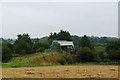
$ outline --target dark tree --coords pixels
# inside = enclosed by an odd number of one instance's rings
[[[2,62],[6,62],[9,61],[12,57],[12,52],[10,48],[5,44],[2,44]]]
[[[20,34],[16,36],[18,37],[14,44],[15,53],[21,54],[22,51],[25,55],[26,52],[27,54],[32,53],[32,44],[33,44],[29,35],[24,33],[23,35]]]
[[[63,40],[72,41],[72,38],[69,32],[61,30],[58,34],[57,37],[58,40]]]
[[[52,39],[53,40],[63,40],[72,41],[72,38],[69,32],[67,31],[65,31],[61,30],[58,34],[56,33],[50,33],[50,35],[48,39],[48,40]]]
[[[77,52],[77,57],[78,61],[87,62],[93,62],[94,61],[95,53],[94,51],[87,47],[82,47],[78,53]]]
[[[14,48],[13,44],[12,44],[9,42],[5,42],[2,44],[6,45],[10,50],[11,48],[12,54],[14,52]]]
[[[120,60],[120,41],[118,40],[114,40],[116,41],[112,41],[108,43],[106,47],[106,51],[108,54],[109,59],[114,60]]]
[[[24,41],[19,41],[19,43],[15,44],[14,50],[15,48],[15,53],[17,53],[21,55],[28,54],[30,54],[32,49],[31,50],[31,45]]]
[[[81,38],[80,43],[80,47],[87,47],[91,49],[93,48],[93,46],[91,42],[87,36],[85,35]]]

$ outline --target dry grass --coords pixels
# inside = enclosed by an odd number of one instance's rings
[[[118,66],[101,66],[103,65],[99,66],[98,65],[94,66],[57,66],[41,67],[29,67],[13,68],[5,68],[1,69],[4,71],[2,72],[3,76],[1,77],[6,78],[117,78],[118,76]]]

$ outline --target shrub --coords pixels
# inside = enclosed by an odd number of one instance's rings
[[[78,59],[80,59],[80,61],[85,62],[93,62],[94,61],[95,53],[94,51],[87,47],[84,47],[80,48],[80,51],[78,51],[77,56]]]
[[[99,46],[98,46],[94,48],[95,50],[96,55],[100,57],[101,60],[105,60],[103,59],[107,58],[107,53],[105,51],[105,47]]]
[[[64,56],[66,61],[68,64],[72,64],[73,63],[73,59],[71,55],[69,54],[67,54]]]
[[[49,48],[49,43],[47,42],[36,42],[35,44],[34,42],[33,48],[33,52],[41,52],[46,49]]]
[[[94,59],[95,62],[101,62],[101,58],[100,58],[99,54],[95,54]]]
[[[26,50],[21,50],[20,53],[20,55],[25,55],[26,54]]]
[[[19,41],[20,42],[15,44],[14,49],[15,49],[15,53],[21,54],[20,55],[21,55],[26,52],[27,54],[31,53],[31,46],[27,43],[25,41]],[[22,53],[22,54],[21,53]]]
[[[60,57],[62,58],[58,61],[61,65],[65,65],[67,63],[64,57]]]
[[[41,47],[37,49],[36,52],[43,52],[45,49],[42,47]]]
[[[117,49],[113,49],[109,51],[108,58],[112,60],[119,60],[120,58],[120,49],[116,50]]]
[[[10,49],[5,45],[3,43],[2,48],[2,62],[6,62],[12,58],[12,53],[11,49]]]

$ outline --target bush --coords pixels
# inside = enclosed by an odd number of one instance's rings
[[[77,62],[83,61],[81,62],[93,62],[94,61],[95,53],[94,51],[87,47],[83,47],[79,49],[81,50],[79,52],[78,50],[77,57],[78,59],[76,60],[81,60]]]
[[[12,53],[11,49],[10,49],[5,45],[3,43],[2,48],[2,62],[6,62],[10,60],[12,57]]]
[[[36,52],[43,52],[45,49],[42,47],[41,47],[37,49]]]
[[[58,61],[61,65],[65,65],[67,63],[64,57],[60,57],[62,58]]]
[[[95,54],[94,61],[97,62],[101,62],[101,58],[100,58],[99,54]]]
[[[49,43],[47,42],[36,42],[35,44],[34,42],[33,48],[33,52],[41,52],[48,48],[49,48]]]
[[[19,43],[15,44],[15,48],[14,49],[15,49],[15,53],[17,53],[21,55],[26,52],[28,54],[31,53],[31,46],[27,43],[25,41],[21,41]],[[22,53],[22,54],[21,54]]]
[[[25,34],[21,34],[17,35],[17,38],[15,42],[14,43],[14,49],[15,53],[22,55],[19,53],[22,53],[20,52],[25,50],[27,54],[32,53],[32,44],[33,44],[29,35],[24,33]]]
[[[66,61],[68,64],[72,64],[73,63],[73,59],[71,55],[69,54],[67,54],[64,56]]]
[[[25,55],[26,54],[26,50],[21,50],[20,53],[20,55]]]
[[[109,51],[108,58],[112,60],[119,60],[120,58],[120,49],[116,50],[117,49],[113,49]]]
[[[99,46],[98,46],[94,48],[95,50],[96,55],[99,57],[100,57],[101,60],[105,60],[103,59],[107,58],[107,53],[105,51],[105,47]]]

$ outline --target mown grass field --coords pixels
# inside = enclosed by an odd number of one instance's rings
[[[73,65],[75,66],[52,66],[42,67],[44,66],[40,67],[27,67],[11,68],[3,68],[2,71],[2,77],[5,78],[93,78],[91,79],[96,78],[117,78],[118,76],[118,66],[104,65],[105,66],[101,65],[93,65],[81,66],[77,66]]]
[[[44,52],[42,53],[37,53],[21,57],[19,57],[8,63],[2,63],[2,78],[117,78],[118,76],[118,67],[117,63],[110,62],[102,63],[89,63],[77,63],[61,65],[59,62],[59,60],[63,59],[63,57],[67,55],[64,54],[55,52]]]

